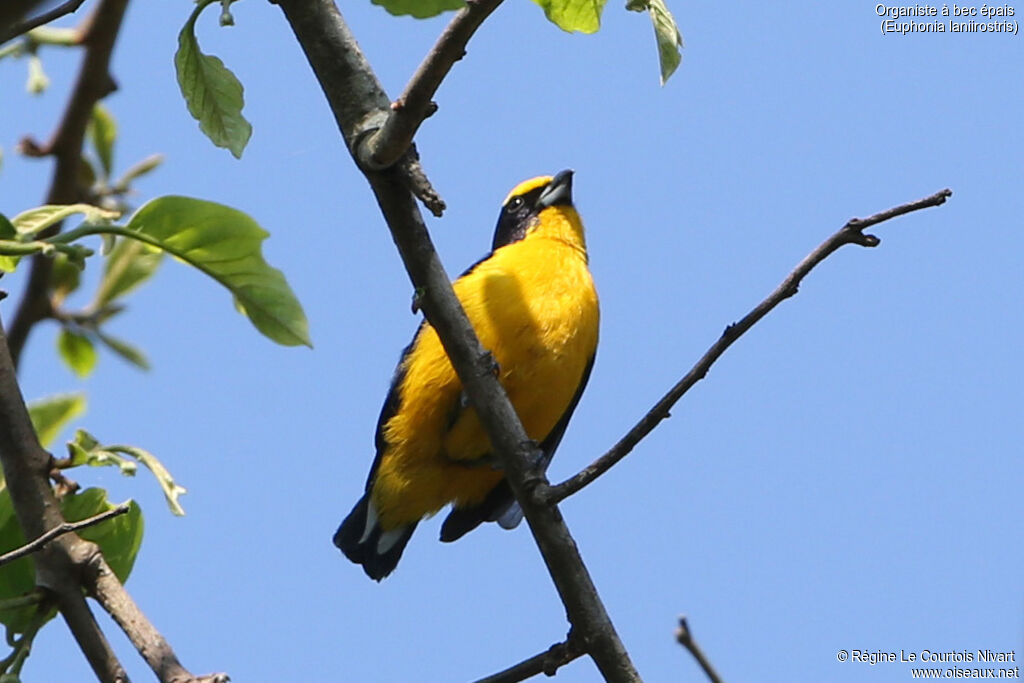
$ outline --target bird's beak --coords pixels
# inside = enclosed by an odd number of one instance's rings
[[[556,174],[541,194],[538,200],[538,206],[541,208],[547,208],[553,206],[572,206],[572,186],[573,170],[564,170]]]

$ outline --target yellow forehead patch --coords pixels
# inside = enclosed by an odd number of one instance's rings
[[[506,205],[513,197],[525,194],[537,188],[547,185],[553,180],[553,176],[539,176],[522,182],[515,187],[503,201],[502,206]]]

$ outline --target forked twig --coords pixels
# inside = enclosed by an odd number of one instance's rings
[[[114,517],[127,513],[131,507],[126,503],[107,511],[77,522],[65,522],[18,548],[0,555],[0,566],[4,565],[20,558],[36,552],[53,539],[64,534],[77,531],[100,523]]]
[[[866,247],[875,247],[881,242],[876,236],[864,233],[865,229],[898,216],[926,208],[940,206],[952,195],[951,190],[945,189],[925,198],[903,204],[862,219],[853,218],[806,257],[768,297],[737,323],[729,325],[718,339],[679,382],[669,390],[637,424],[609,450],[574,476],[545,490],[539,489],[535,492],[547,503],[556,503],[577,492],[592,482],[621,460],[663,420],[670,416],[669,411],[688,390],[705,376],[710,368],[736,340],[784,300],[796,294],[800,283],[812,269],[845,244],[856,244]]]

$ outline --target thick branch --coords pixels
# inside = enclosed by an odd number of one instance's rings
[[[117,88],[109,72],[111,55],[121,24],[128,0],[102,0],[82,30],[82,43],[86,49],[76,84],[66,107],[60,124],[50,141],[44,146],[25,144],[28,148],[37,148],[34,153],[53,155],[55,162],[50,187],[46,200],[47,204],[71,204],[85,199],[79,181],[79,168],[86,128],[96,102]],[[28,281],[20,303],[10,326],[8,342],[15,365],[19,362],[22,349],[34,324],[49,316],[51,311],[48,290],[52,267],[52,259],[36,255],[32,260]],[[59,225],[41,235],[45,237],[59,231]]]
[[[722,683],[722,680],[703,651],[696,642],[693,637],[687,621],[686,617],[679,617],[679,626],[676,632],[676,640],[691,653],[707,676],[711,683]]]
[[[416,290],[423,293],[420,302],[428,320],[433,324],[472,403],[483,423],[536,540],[566,609],[576,635],[607,681],[636,681],[640,679],[615,631],[557,507],[539,505],[531,494],[534,488],[547,486],[544,476],[533,471],[530,464],[537,461],[537,447],[529,440],[493,370],[493,360],[477,339],[433,247],[414,200],[394,171],[365,171]],[[386,98],[374,75],[333,2],[329,0],[278,0],[326,95],[351,152],[355,150],[359,131],[356,124],[373,116]]]
[[[943,204],[952,193],[948,188],[928,197],[898,206],[863,219],[852,219],[805,258],[768,297],[737,323],[728,326],[719,338],[680,381],[617,443],[608,451],[573,477],[549,489],[546,494],[548,500],[558,502],[578,491],[596,479],[622,459],[663,420],[670,416],[669,410],[692,386],[705,377],[712,364],[741,336],[784,300],[796,294],[800,283],[812,269],[841,247],[850,243],[872,248],[880,243],[874,235],[863,234],[865,229],[892,218],[918,210]]]
[[[227,679],[222,675],[199,679],[193,677],[178,662],[169,646],[139,610],[110,570],[95,544],[82,540],[73,532],[66,532],[46,543],[35,555],[36,583],[53,594],[63,617],[98,678],[105,682],[127,682],[128,678],[86,603],[83,590],[95,597],[119,624],[164,683],[183,683],[191,681],[207,681],[219,683]],[[37,539],[66,524],[49,481],[52,458],[39,444],[20,390],[1,325],[0,328],[0,459],[15,511],[26,538]]]
[[[85,0],[69,0],[54,8],[30,19],[17,23],[2,33],[0,33],[0,44],[24,34],[33,29],[48,23],[65,15],[73,13],[83,4]]]
[[[52,593],[68,626],[98,678],[105,682],[124,682],[128,679],[86,602],[83,591],[96,597],[129,637],[163,683],[227,680],[220,674],[198,680],[181,666],[168,644],[143,615],[114,576],[96,546],[69,532],[48,542],[34,557],[37,584]],[[8,341],[0,327],[0,459],[15,510],[26,539],[34,539],[65,524],[49,478],[53,458],[43,450],[37,439],[16,379],[16,363],[32,325],[51,313],[48,291],[52,260],[37,256],[33,261],[25,292],[12,324],[12,338]],[[56,159],[47,203],[60,204],[74,203],[82,198],[78,172],[86,128],[96,102],[116,88],[109,72],[110,57],[129,0],[102,0],[81,31],[85,52],[79,76],[57,131],[45,148],[27,145]]]
[[[35,539],[65,523],[48,479],[51,457],[39,444],[20,390],[3,331],[0,326],[0,460],[17,518],[26,539]],[[35,556],[36,584],[52,592],[65,621],[100,681],[127,681],[126,675],[86,604],[77,575],[76,564],[97,551],[95,546],[82,540],[73,533],[68,533],[47,543]]]
[[[549,677],[554,676],[558,669],[580,657],[585,653],[576,647],[570,639],[566,642],[556,644],[544,652],[540,653],[504,670],[476,681],[475,683],[517,683],[542,673]]]
[[[109,519],[127,513],[131,507],[127,504],[123,504],[112,509],[80,521],[72,523],[64,522],[58,526],[46,532],[34,540],[18,548],[0,556],[0,566],[9,563],[40,550],[47,543],[59,536],[93,526]]]
[[[467,43],[484,20],[501,4],[502,0],[468,0],[467,6],[456,14],[410,80],[401,96],[393,103],[388,117],[377,131],[361,140],[357,157],[364,166],[373,170],[381,170],[394,164],[411,144],[416,132],[423,121],[433,113],[432,98],[454,64],[464,56]]]

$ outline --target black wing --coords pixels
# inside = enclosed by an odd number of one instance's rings
[[[405,378],[404,362],[414,346],[426,323],[422,321],[417,329],[411,342],[403,350],[397,365],[386,397],[379,416],[374,437],[376,454],[367,479],[366,488],[367,493],[372,486],[373,479],[376,473],[386,446],[383,434],[384,425],[398,412],[401,402],[400,390]]]

